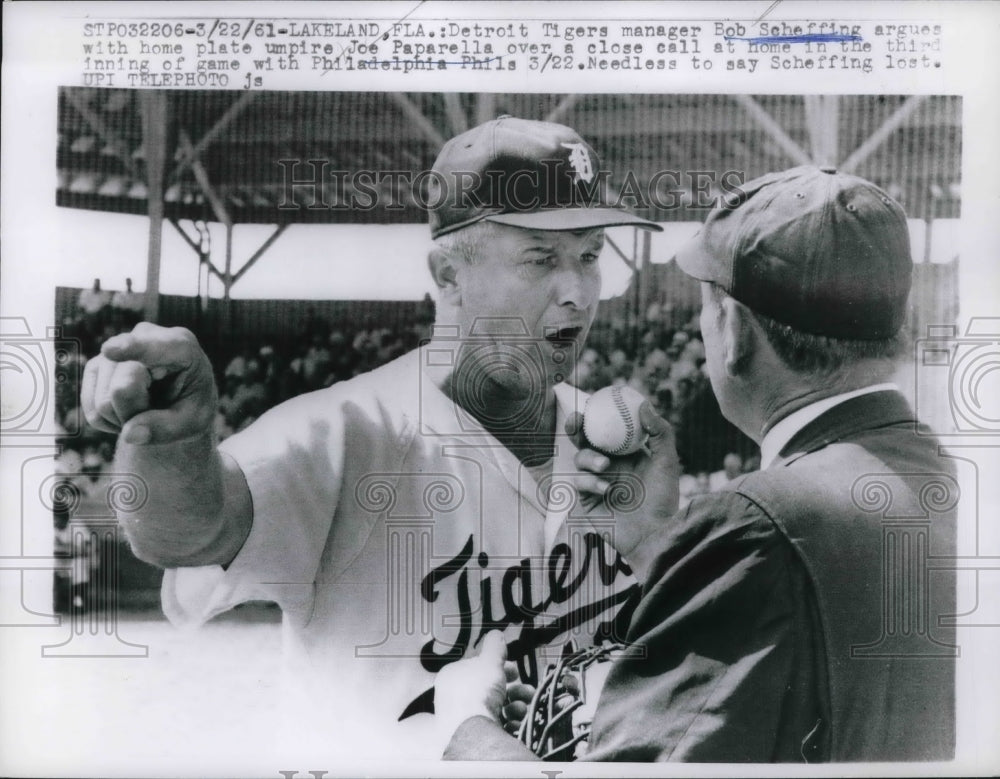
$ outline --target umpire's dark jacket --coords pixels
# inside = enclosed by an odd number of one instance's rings
[[[948,561],[954,557],[958,490],[949,462],[937,455],[938,441],[920,433],[904,397],[892,391],[862,395],[837,405],[799,431],[771,467],[735,481],[722,492],[697,498],[665,526],[629,631],[627,656],[615,662],[598,704],[586,760],[652,761],[661,760],[746,762],[949,760],[954,752],[954,630],[946,624],[955,611],[954,575]],[[532,755],[487,718],[472,718],[459,727],[445,755],[449,759],[526,759]]]

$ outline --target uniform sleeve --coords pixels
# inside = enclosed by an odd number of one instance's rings
[[[319,561],[338,501],[343,469],[343,430],[334,395],[327,390],[295,398],[267,412],[245,430],[224,441],[219,448],[235,459],[245,476],[252,497],[253,519],[250,534],[237,556],[225,570],[220,565],[166,570],[161,591],[164,614],[177,625],[197,625],[237,604],[251,600],[276,601],[287,617],[307,620],[312,608],[313,586]]]
[[[736,493],[722,493],[695,499],[684,513],[675,516],[659,540],[661,551],[653,564],[629,631],[629,651],[611,670],[595,715],[587,760],[731,762],[766,762],[774,760],[783,703],[792,678],[795,647],[794,602],[798,564],[790,545],[758,507]]]

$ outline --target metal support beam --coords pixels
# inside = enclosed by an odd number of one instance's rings
[[[752,160],[761,153],[752,151],[750,147],[740,138],[734,136],[726,139],[726,143],[732,155],[738,160]]]
[[[251,90],[243,93],[223,114],[210,129],[177,164],[169,176],[168,185],[177,182],[190,165],[198,159],[202,153],[250,103],[256,97],[256,92]]]
[[[188,235],[186,231],[182,228],[177,220],[172,218],[167,220],[175,229],[178,233],[193,250],[200,255],[201,253],[201,246],[192,238]]]
[[[639,242],[639,228],[633,228],[633,255],[635,259],[634,288],[633,307],[634,305],[633,316],[634,326],[632,348],[637,355],[641,340],[640,332],[642,321],[642,270],[644,266],[640,265]]]
[[[925,100],[927,96],[918,95],[910,97],[863,143],[839,166],[845,172],[852,172],[866,159],[897,129],[908,119]]]
[[[731,95],[732,99],[736,101],[769,135],[792,160],[799,164],[812,164],[812,159],[784,130],[778,122],[762,107],[751,97],[747,95]]]
[[[232,220],[223,200],[214,189],[202,164],[198,158],[193,156],[193,146],[186,131],[182,129],[178,134],[178,141],[183,153],[190,158],[190,166],[200,188],[208,200],[218,220],[229,228],[232,224]]]
[[[457,94],[453,92],[447,92],[442,94],[446,115],[454,133],[459,134],[466,131],[468,127],[467,119]]]
[[[613,250],[625,263],[633,272],[637,272],[636,262],[625,254],[607,234],[605,236],[606,244],[610,246]]]
[[[233,282],[232,269],[232,244],[233,224],[225,224],[226,235],[225,258],[225,262],[223,279],[224,291],[224,298],[227,302],[230,298],[230,293]]]
[[[639,328],[640,316],[639,309],[641,292],[640,287],[641,279],[639,263],[638,234],[638,228],[633,229],[633,258],[628,257],[616,243],[605,233],[605,241],[622,260],[632,272],[633,276],[631,283],[634,287],[632,298],[632,309],[629,323],[632,337],[632,347],[637,349],[639,338]],[[648,260],[648,247],[646,247],[646,256]]]
[[[820,166],[835,166],[839,161],[839,97],[834,95],[805,95],[804,104],[811,145],[813,162]]]
[[[231,289],[267,251],[285,231],[289,227],[289,223],[279,225],[255,252],[248,259],[236,273],[231,273],[232,249],[231,251],[232,237],[231,229],[227,229],[227,265],[229,279],[227,283],[227,271],[220,271],[203,252],[202,246],[185,231],[176,219],[167,220],[207,266],[209,271],[223,283],[225,289]]]
[[[121,161],[130,175],[135,179],[144,180],[139,169],[135,164],[121,139],[107,127],[102,118],[87,105],[82,96],[80,90],[66,89],[63,93],[68,101],[80,115]]]
[[[279,226],[274,231],[232,278],[232,284],[238,282],[243,275],[256,263],[287,228],[289,225],[286,223]]]
[[[491,93],[480,93],[477,98],[476,117],[476,124],[481,124],[496,118],[496,96]]]
[[[156,90],[139,92],[143,138],[146,160],[146,176],[149,233],[144,308],[145,320],[154,323],[158,321],[160,268],[162,240],[162,226],[164,218],[164,202],[163,198],[166,155],[166,135],[168,123],[168,109],[167,92]]]
[[[570,94],[563,97],[559,103],[543,120],[547,122],[560,122],[563,118],[575,105],[578,102],[580,95],[576,94]]]
[[[446,140],[426,117],[420,109],[401,92],[392,92],[388,95],[420,132],[437,148],[443,146]]]
[[[840,126],[840,112],[841,98],[836,95],[828,95],[823,98],[825,110],[826,147],[829,151],[829,165],[837,165],[840,160],[839,144],[840,140],[839,132]]]
[[[681,105],[664,106],[665,96],[653,96],[636,106],[619,94],[613,111],[580,111],[573,117],[572,126],[589,142],[605,139],[622,139],[631,144],[636,138],[657,140],[665,134],[684,139],[709,133],[734,134],[732,111],[724,110],[714,101]],[[223,154],[234,154],[249,144],[279,144],[281,139],[294,140],[295,146],[282,150],[282,154],[302,157],[304,148],[317,147],[334,151],[339,144],[395,144],[400,138],[398,125],[388,121],[377,124],[366,122],[316,122],[305,126],[300,119],[278,112],[266,121],[248,123],[237,136],[234,132],[217,139],[213,145],[218,146]],[[922,113],[914,117],[909,126],[928,130],[951,128],[958,130],[962,127],[959,103],[951,99],[938,97],[935,111]],[[781,127],[794,137],[807,130],[804,112],[781,116]],[[486,111],[491,95],[483,100],[485,120],[497,118],[495,105]],[[841,105],[857,104],[858,96],[840,96]],[[473,125],[480,114],[467,106],[468,124]],[[196,143],[195,150],[204,155],[201,143]],[[586,95],[577,95],[577,105]]]
[[[177,220],[169,219],[168,221],[182,237],[194,251],[198,254],[200,261],[205,262],[209,271],[221,281],[225,278],[221,270],[215,267],[208,256],[204,254],[201,245],[189,236],[186,231],[182,228]]]

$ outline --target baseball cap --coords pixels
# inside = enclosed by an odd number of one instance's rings
[[[470,129],[446,142],[433,165],[428,196],[432,237],[436,238],[482,220],[522,227],[550,230],[574,230],[621,225],[629,225],[659,231],[661,226],[608,204],[606,192],[608,171],[601,171],[599,158],[591,147],[572,129],[560,124],[503,116]]]
[[[900,205],[870,181],[826,167],[802,166],[753,179],[711,213],[700,231],[675,257],[681,269],[696,279],[714,283],[754,311],[805,333],[851,340],[875,340],[893,337],[903,324],[912,275],[912,261],[905,213]]]

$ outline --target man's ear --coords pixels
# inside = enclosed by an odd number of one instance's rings
[[[722,341],[724,353],[724,367],[729,377],[737,377],[746,373],[752,357],[757,346],[755,339],[756,333],[752,320],[752,314],[747,307],[728,295],[722,302]]]
[[[433,279],[440,291],[441,299],[449,302],[453,305],[458,305],[460,301],[460,293],[457,278],[456,262],[452,255],[444,249],[436,247],[430,251],[428,258],[428,264]]]

